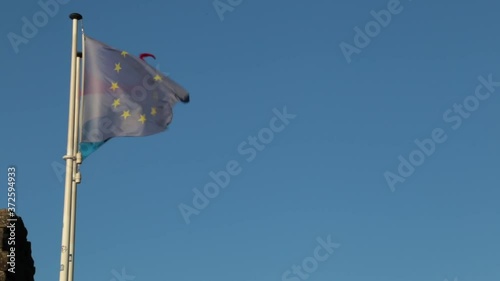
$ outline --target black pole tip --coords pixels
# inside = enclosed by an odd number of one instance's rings
[[[73,19],[80,20],[83,18],[82,15],[81,15],[78,13],[71,13],[69,16],[70,19],[75,20]]]
[[[77,57],[82,58],[83,54],[82,52],[77,52]]]

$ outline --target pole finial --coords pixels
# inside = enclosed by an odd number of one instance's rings
[[[82,52],[77,52],[77,57],[82,58],[83,54]]]
[[[83,18],[81,14],[77,13],[71,13],[69,16],[70,19],[75,20],[73,19],[80,20]]]

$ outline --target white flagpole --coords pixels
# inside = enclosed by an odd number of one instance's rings
[[[69,108],[67,154],[62,158],[66,160],[65,188],[64,201],[63,221],[62,234],[61,253],[60,276],[59,281],[68,281],[69,246],[70,238],[71,201],[73,176],[73,163],[75,160],[74,150],[73,148],[74,144],[75,110],[75,97],[76,67],[77,45],[77,33],[78,21],[83,17],[79,14],[73,13],[69,16],[73,23],[72,34],[71,67],[70,88]]]
[[[70,229],[69,256],[68,281],[73,281],[74,274],[75,246],[75,234],[76,216],[77,190],[77,186],[81,181],[81,177],[79,169],[79,164],[81,164],[81,156],[78,145],[79,143],[79,126],[81,91],[80,83],[81,79],[80,70],[80,64],[82,56],[82,52],[78,52],[77,55],[76,65],[76,69],[75,96],[76,96],[75,105],[74,124],[75,122],[74,130],[73,149],[76,154],[76,161],[73,162],[73,178],[71,194],[71,206]]]

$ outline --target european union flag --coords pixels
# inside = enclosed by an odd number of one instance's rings
[[[172,121],[173,114],[172,110],[174,105],[179,101],[185,103],[189,102],[189,93],[173,80],[159,72],[141,59],[131,55],[126,51],[115,49],[85,35],[83,55],[84,65],[82,112],[80,149],[83,159],[89,155],[110,139],[114,137],[132,136],[132,137],[152,135],[164,131]]]

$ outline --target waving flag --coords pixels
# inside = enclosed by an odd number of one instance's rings
[[[175,104],[179,101],[185,103],[189,102],[189,93],[177,83],[152,67],[141,59],[131,55],[126,51],[113,48],[85,35],[84,40],[84,74],[83,78],[84,86],[83,91],[80,151],[85,158],[113,137],[133,137],[146,136],[159,133],[167,129],[172,120],[173,115],[172,111]]]

